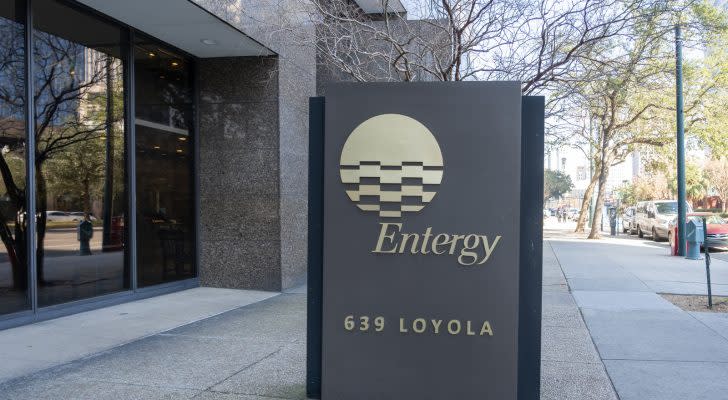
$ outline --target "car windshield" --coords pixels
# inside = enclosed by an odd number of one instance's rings
[[[727,220],[717,215],[715,215],[705,216],[707,224],[716,224],[714,225],[728,224]],[[692,216],[689,218],[698,222],[702,222],[703,216]]]
[[[706,222],[709,224],[728,224],[728,221],[721,217],[716,215],[714,215],[706,218]]]
[[[677,214],[678,210],[677,209],[677,202],[667,202],[663,203],[656,203],[657,213],[662,214]]]

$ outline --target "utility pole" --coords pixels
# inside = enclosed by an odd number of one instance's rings
[[[677,146],[677,176],[678,198],[678,256],[685,256],[686,248],[685,233],[686,225],[686,195],[685,172],[685,153],[684,132],[683,109],[682,65],[682,41],[680,23],[675,25],[676,59],[676,98]]]

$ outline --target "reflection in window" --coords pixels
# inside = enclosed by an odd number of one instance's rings
[[[0,5],[0,174],[0,236],[2,243],[0,247],[0,315],[31,308],[28,296],[28,271],[25,214],[26,201],[25,192],[25,143],[26,138],[25,109],[25,45],[22,1],[2,1]]]
[[[118,291],[129,288],[129,276],[124,250],[126,198],[124,156],[125,140],[123,118],[123,65],[121,57],[124,31],[53,0],[35,0],[34,5],[34,26],[33,33],[36,142],[35,154],[36,184],[38,301],[40,307]]]
[[[135,45],[135,101],[137,205],[137,261],[138,283],[140,287],[194,277],[196,273],[194,262],[194,210],[192,134],[192,97],[190,61],[177,53],[150,40],[142,38]]]

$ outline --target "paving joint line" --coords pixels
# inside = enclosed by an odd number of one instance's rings
[[[684,363],[703,363],[724,364],[728,364],[728,361],[719,361],[697,360],[681,360],[659,359],[641,359],[619,358],[609,358],[605,361],[621,361],[644,362],[661,362]]]
[[[725,342],[728,343],[728,337],[725,336],[716,330],[712,327],[705,323],[701,320],[696,317],[692,312],[686,311],[681,309],[681,311],[685,312],[686,313],[692,318],[707,328],[712,332],[714,333]]]
[[[85,382],[103,383],[112,384],[124,385],[138,387],[155,388],[181,390],[185,390],[196,391],[201,389],[197,387],[188,387],[169,385],[161,385],[145,384],[125,381],[119,380],[97,379],[86,379]]]
[[[204,389],[201,393],[208,391],[213,391],[212,388],[223,383],[231,378],[236,375],[259,364],[264,361],[269,359],[278,354],[282,351],[285,346],[280,346],[279,348],[267,355],[252,363],[247,365],[241,369],[222,379]],[[196,394],[193,398],[198,396]]]
[[[253,393],[246,393],[230,391],[225,391],[205,390],[194,396],[193,398],[198,396],[199,394],[206,393],[228,394],[235,395],[252,396],[264,398],[268,399],[291,400],[298,400],[294,397],[282,397],[276,396],[264,395]]]

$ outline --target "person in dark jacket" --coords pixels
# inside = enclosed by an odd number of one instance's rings
[[[90,241],[93,236],[93,224],[91,223],[89,214],[85,212],[84,219],[78,224],[78,240],[80,243],[80,255],[92,255],[90,248]]]

